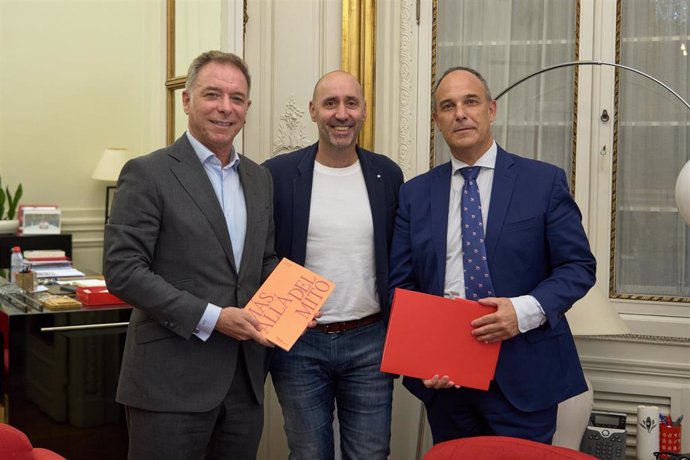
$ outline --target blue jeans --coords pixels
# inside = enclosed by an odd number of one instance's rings
[[[340,430],[341,449],[344,460],[353,459],[387,459],[390,449],[393,376],[379,372],[386,331],[383,320],[373,324],[344,332],[332,334],[309,330],[301,337],[289,352],[275,349],[271,369],[271,375],[283,412],[291,460],[326,460],[334,458],[333,412],[336,404]]]

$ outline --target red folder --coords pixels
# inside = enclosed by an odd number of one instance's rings
[[[495,307],[484,306],[475,301],[470,301],[463,299],[450,299],[402,289],[396,289],[387,334],[381,367],[380,371],[425,379],[429,379],[435,375],[448,375],[456,385],[487,390],[495,372],[501,342],[488,344],[480,343],[471,333],[470,321],[495,311]]]

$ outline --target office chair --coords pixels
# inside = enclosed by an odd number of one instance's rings
[[[480,459],[505,460],[596,460],[596,457],[578,451],[563,447],[549,445],[519,438],[499,436],[478,436],[447,441],[435,445],[424,455],[423,460],[457,460]]]
[[[67,460],[53,451],[41,448],[34,448],[25,434],[21,431],[9,425],[0,422],[0,459],[7,460]]]

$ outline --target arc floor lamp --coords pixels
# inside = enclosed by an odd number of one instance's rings
[[[610,305],[607,296],[595,285],[585,297],[577,302],[577,307],[570,310],[567,316],[574,335],[608,335],[629,333],[629,329],[619,315]],[[590,385],[589,391],[561,403],[561,407],[566,411],[571,411],[573,407],[583,414],[568,414],[574,420],[568,420],[566,428],[569,433],[558,433],[554,440],[567,447],[578,449],[580,440],[585,430],[593,400],[593,392]],[[516,81],[500,92],[495,98],[495,101],[515,87],[535,76],[560,68],[582,66],[608,66],[632,72],[642,76],[660,85],[672,94],[690,110],[690,104],[674,90],[658,79],[646,73],[634,68],[620,64],[596,60],[584,60],[560,63],[540,69]],[[679,212],[686,223],[690,226],[690,160],[681,169],[677,178],[675,188],[675,199]],[[417,443],[417,459],[423,456],[426,419],[423,404],[420,415]],[[597,317],[599,321],[591,321],[592,317]],[[575,419],[582,418],[581,424]],[[559,420],[559,430],[563,421]]]
[[[690,104],[673,89],[658,79],[646,73],[631,67],[616,63],[597,60],[584,60],[582,61],[574,61],[557,64],[543,68],[524,77],[511,84],[499,93],[495,98],[497,100],[502,96],[515,87],[528,80],[536,76],[549,71],[566,67],[585,66],[608,66],[632,72],[642,76],[656,83],[666,89],[690,110]],[[676,182],[675,193],[675,197],[678,209],[685,222],[690,226],[690,159],[680,171]]]

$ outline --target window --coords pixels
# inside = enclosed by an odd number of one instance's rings
[[[495,98],[507,87],[512,88],[498,99],[498,115],[492,131],[498,143],[515,154],[543,160],[562,167],[571,177],[573,191],[580,186],[579,203],[585,214],[599,213],[598,220],[587,222],[593,247],[600,265],[599,284],[608,285],[611,298],[622,300],[620,312],[677,315],[679,308],[651,304],[657,301],[682,303],[690,301],[690,229],[681,218],[675,205],[674,190],[677,174],[690,157],[690,109],[653,78],[665,83],[687,101],[690,96],[690,66],[687,56],[690,40],[687,2],[672,0],[641,0],[581,2],[577,0],[530,0],[523,2],[502,1],[436,0],[434,19],[437,32],[433,38],[433,81],[448,67],[462,65],[479,69],[489,84]],[[592,59],[622,65],[650,75],[653,79],[621,68],[607,67],[566,66],[537,75],[513,87],[515,82],[548,67],[581,59]],[[449,153],[441,136],[433,136],[432,166],[448,161]]]
[[[614,135],[616,175],[612,184],[615,204],[614,259],[612,270],[615,297],[676,301],[681,300],[690,301],[690,228],[681,218],[675,204],[674,191],[677,174],[690,157],[690,110],[662,86],[633,72],[619,72],[616,91],[618,121]],[[651,75],[670,87],[686,100],[690,95],[689,66],[687,47],[690,41],[687,3],[677,1],[635,0],[618,3],[619,27],[617,31],[617,48],[620,54],[620,63]]]

